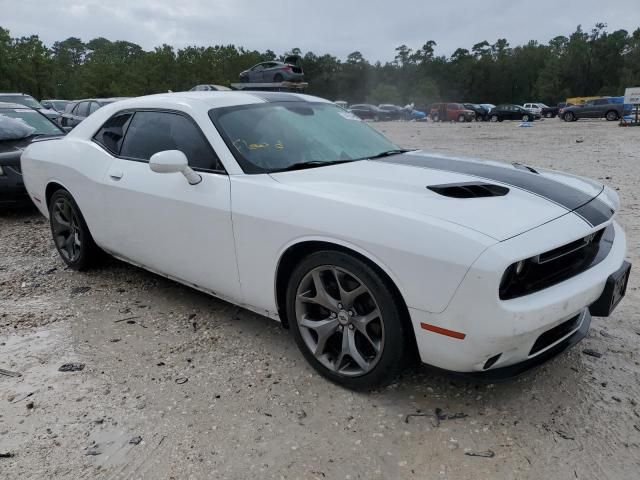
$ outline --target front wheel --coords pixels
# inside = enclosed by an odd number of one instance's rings
[[[360,390],[381,386],[392,381],[400,371],[404,361],[404,352],[409,350],[403,319],[403,311],[386,280],[365,262],[347,253],[327,250],[314,253],[302,260],[291,275],[287,292],[287,313],[295,341],[309,363],[322,375],[332,381],[348,388]]]
[[[490,120],[492,122],[498,122],[499,120],[499,119],[498,115],[491,115]]]
[[[566,112],[563,117],[564,121],[569,122],[571,122],[577,120],[577,119],[576,115],[572,112]]]
[[[460,122],[465,122],[466,120],[466,119],[465,115],[459,115],[457,121]]]
[[[525,122],[529,122],[530,120],[530,116],[525,114],[524,116],[523,114],[522,121]]]
[[[56,248],[62,259],[69,267],[75,270],[84,270],[94,265],[99,257],[100,251],[93,239],[79,208],[70,193],[65,190],[58,190],[52,195],[49,205],[50,224],[53,238]]]
[[[606,120],[609,121],[614,121],[618,120],[619,116],[617,112],[615,111],[608,111],[606,115]]]
[[[283,75],[279,73],[275,75],[273,79],[275,83],[279,83],[283,82]]]

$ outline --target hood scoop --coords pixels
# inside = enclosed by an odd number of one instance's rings
[[[509,192],[509,188],[503,186],[481,182],[465,182],[463,183],[456,183],[437,185],[427,186],[428,189],[438,194],[449,197],[463,199],[476,198],[495,197],[504,196]]]

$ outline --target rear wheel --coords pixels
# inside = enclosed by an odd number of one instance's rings
[[[494,115],[496,114],[492,115],[491,114],[490,120],[491,122],[495,122],[499,121],[499,119],[498,115]]]
[[[432,120],[433,122],[437,122],[441,119],[439,119],[439,115],[437,114],[433,115],[432,116]]]
[[[457,121],[460,122],[465,122],[466,120],[466,119],[465,115],[461,114],[460,116],[459,114]]]
[[[572,112],[566,112],[563,117],[564,121],[569,122],[576,121],[577,119],[576,115]]]
[[[552,112],[548,112],[544,114],[545,118],[552,118],[553,116]]]
[[[52,195],[49,205],[50,226],[55,245],[63,261],[71,268],[77,270],[84,270],[94,265],[98,259],[100,252],[94,241],[83,217],[75,201],[69,192],[61,189],[57,191]]]
[[[606,120],[611,121],[615,121],[619,119],[619,116],[617,112],[613,110],[606,113]]]
[[[279,83],[283,81],[284,78],[282,74],[278,73],[274,76],[274,81],[275,83]]]
[[[314,253],[302,260],[291,275],[287,292],[287,312],[295,341],[309,363],[322,375],[332,381],[351,389],[367,389],[386,384],[393,380],[403,366],[404,352],[408,350],[402,310],[387,281],[367,263],[346,253],[328,250]]]
[[[526,122],[529,122],[531,118],[530,115],[525,114],[524,116],[523,114],[522,121]]]

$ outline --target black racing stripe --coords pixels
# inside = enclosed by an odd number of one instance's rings
[[[613,211],[603,202],[582,191],[539,174],[522,169],[497,166],[482,162],[407,154],[401,154],[374,160],[377,161],[459,173],[495,181],[521,189],[542,197],[563,207],[570,211],[581,209],[578,214],[588,223],[593,226],[598,225],[612,217]]]
[[[580,216],[593,226],[599,225],[609,220],[615,212],[613,209],[599,198],[594,198],[593,200],[575,209],[575,213]]]
[[[294,102],[305,101],[304,99],[294,94],[283,92],[259,91],[245,91],[248,93],[270,103],[277,102]]]

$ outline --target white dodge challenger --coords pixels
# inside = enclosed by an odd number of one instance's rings
[[[50,219],[53,240],[64,262],[76,270],[88,269],[102,251],[133,264],[277,320],[289,328],[306,359],[324,376],[349,388],[364,389],[390,382],[415,351],[424,363],[447,370],[495,378],[510,377],[540,363],[583,339],[593,316],[608,316],[624,295],[631,265],[625,261],[626,236],[613,217],[620,203],[615,191],[585,178],[513,164],[446,157],[401,149],[350,113],[322,99],[304,95],[268,92],[188,92],[141,97],[115,103],[96,111],[63,139],[34,142],[21,156],[26,189],[42,213]]]

